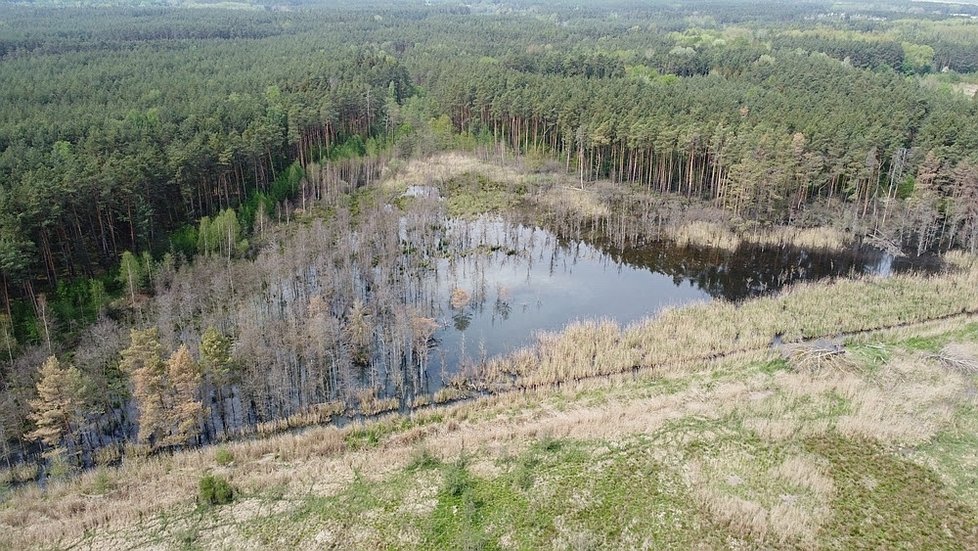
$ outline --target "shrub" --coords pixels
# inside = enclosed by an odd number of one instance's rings
[[[222,466],[226,466],[230,464],[234,461],[234,456],[232,452],[225,447],[221,447],[216,450],[215,455],[215,460],[218,465]]]
[[[105,468],[100,467],[96,473],[90,490],[93,495],[104,495],[115,489],[116,485],[114,481]]]
[[[65,479],[71,476],[77,472],[77,467],[66,458],[63,453],[58,453],[52,457],[47,470],[47,476],[52,479]]]
[[[122,445],[116,444],[111,444],[100,448],[95,451],[95,464],[99,466],[108,466],[117,464],[122,461],[124,450]]]
[[[449,466],[444,476],[444,482],[442,490],[444,494],[454,497],[460,497],[471,491],[473,487],[473,480],[468,468],[469,458],[464,455],[460,455],[454,463]]]
[[[412,472],[434,468],[440,465],[441,461],[427,448],[420,448],[415,452],[408,465],[407,470]]]
[[[210,506],[214,506],[227,504],[233,501],[235,492],[229,481],[223,477],[211,475],[206,475],[200,479],[199,488],[198,500],[201,505]]]

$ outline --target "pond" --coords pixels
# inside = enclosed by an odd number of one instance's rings
[[[458,249],[438,260],[431,272],[438,326],[428,365],[428,381],[436,382],[467,364],[473,364],[531,343],[535,332],[560,330],[573,320],[607,318],[624,325],[655,314],[664,308],[720,299],[737,301],[774,292],[797,282],[864,275],[887,275],[908,271],[937,269],[929,259],[897,258],[874,249],[860,248],[839,252],[746,244],[734,251],[694,247],[680,247],[670,242],[654,242],[642,247],[620,250],[605,243],[562,238],[544,228],[488,216],[474,220],[451,219],[445,222],[445,240]]]

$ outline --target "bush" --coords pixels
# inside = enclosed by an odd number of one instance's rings
[[[63,453],[58,453],[52,456],[47,471],[47,476],[52,479],[66,479],[73,475],[78,471],[77,466],[70,461]]]
[[[222,466],[226,466],[230,464],[234,461],[234,456],[232,452],[225,447],[221,447],[216,450],[215,455],[215,460],[218,465]]]
[[[413,472],[434,468],[440,465],[441,461],[427,448],[419,448],[413,455],[407,467],[407,470]]]
[[[92,482],[90,492],[95,495],[104,495],[114,490],[116,486],[115,482],[109,474],[108,471],[100,467],[97,472]]]
[[[453,497],[461,497],[472,490],[474,483],[471,475],[468,470],[468,458],[464,455],[460,455],[458,459],[452,464],[448,468],[444,476],[444,483],[442,488],[442,492],[447,495]]]
[[[214,506],[227,504],[233,501],[235,492],[228,480],[220,476],[206,475],[199,481],[199,489],[198,500],[200,504],[207,506]]]

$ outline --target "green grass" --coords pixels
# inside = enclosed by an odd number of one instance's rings
[[[220,466],[227,466],[234,462],[234,456],[232,452],[226,447],[219,447],[215,452],[215,462]]]
[[[510,188],[506,184],[494,181],[481,174],[467,173],[449,180],[444,186],[446,212],[451,216],[460,217],[474,217],[482,214],[501,212],[515,207],[518,203],[520,198],[527,191],[522,187]]]
[[[973,508],[978,509],[978,407],[972,404],[959,409],[952,429],[941,432],[931,441],[913,450],[912,457],[929,466],[938,474],[942,482],[955,497]]]
[[[645,541],[656,547],[686,546],[705,539],[719,545],[722,534],[698,513],[676,477],[650,456],[650,443],[636,440],[619,447],[600,442],[581,442],[544,437],[520,454],[498,460],[496,477],[477,474],[476,455],[464,455],[445,463],[420,454],[408,467],[378,482],[357,478],[344,493],[331,498],[308,498],[294,513],[258,521],[249,532],[266,544],[301,542],[318,527],[329,526],[341,532],[366,533],[394,547],[461,549],[495,549],[503,542],[520,549],[549,547],[553,541],[572,547],[617,547]],[[404,512],[419,479],[437,487],[430,512],[413,516]],[[417,539],[407,542],[399,540],[408,525],[418,528]]]
[[[829,459],[838,494],[832,504],[834,514],[829,524],[824,527],[825,543],[827,548],[848,549],[973,549],[978,547],[978,527],[975,511],[952,499],[934,472],[890,453],[871,441],[850,440],[829,436],[810,440],[806,444],[807,450]]]
[[[444,417],[440,412],[426,412],[410,416],[395,416],[378,421],[355,427],[344,436],[345,443],[350,450],[360,450],[375,447],[381,443],[384,439],[394,434],[401,433],[411,429],[441,422]]]

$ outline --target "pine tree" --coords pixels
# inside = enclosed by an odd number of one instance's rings
[[[231,355],[231,341],[212,327],[208,327],[202,335],[200,347],[202,370],[216,385],[226,384],[230,379],[233,373],[233,361]]]
[[[167,363],[167,370],[171,389],[170,396],[171,403],[168,411],[170,430],[170,434],[166,442],[172,444],[185,444],[199,434],[201,419],[203,415],[203,407],[200,396],[202,377],[199,365],[194,361],[189,350],[186,345],[182,345],[169,359]]]
[[[225,387],[231,383],[235,375],[235,365],[231,355],[232,341],[212,327],[208,327],[202,335],[200,347],[201,359],[201,370],[208,383],[215,393],[219,411],[222,421],[226,427],[228,423],[225,406]],[[232,401],[232,415],[234,414]]]
[[[144,443],[154,444],[167,434],[168,423],[166,401],[167,392],[166,375],[166,367],[162,359],[157,328],[144,330],[131,330],[131,345],[121,353],[120,369],[129,375],[133,385],[133,397],[136,401],[139,412],[139,440]]]
[[[35,424],[35,429],[27,435],[30,440],[39,440],[52,449],[52,455],[58,455],[65,450],[60,446],[63,440],[70,440],[83,416],[83,402],[82,397],[84,386],[82,373],[74,367],[63,368],[55,356],[50,356],[40,369],[40,378],[37,384],[37,398],[30,402],[31,410],[28,418]]]

